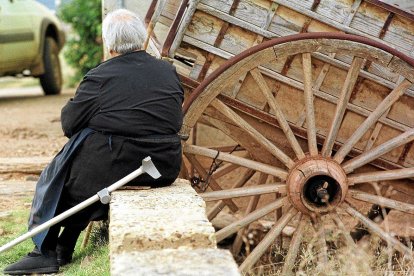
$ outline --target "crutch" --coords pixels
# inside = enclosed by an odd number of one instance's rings
[[[0,253],[1,253],[30,238],[45,230],[69,217],[74,214],[100,200],[104,204],[108,204],[110,201],[110,193],[116,190],[135,178],[144,173],[148,174],[155,179],[159,178],[161,175],[152,162],[150,157],[143,158],[142,164],[139,168],[121,179],[110,186],[101,190],[95,195],[75,206],[62,213],[46,222],[34,228],[23,235],[4,245],[0,247]]]

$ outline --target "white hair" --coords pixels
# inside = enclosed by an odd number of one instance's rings
[[[105,18],[102,25],[102,33],[104,44],[106,48],[120,54],[123,54],[141,49],[146,37],[146,30],[142,22],[137,15],[130,11],[125,9],[118,9],[108,14]]]

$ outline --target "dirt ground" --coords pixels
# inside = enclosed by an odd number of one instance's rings
[[[3,160],[19,158],[52,158],[62,147],[66,143],[67,139],[63,134],[60,123],[60,110],[74,93],[74,89],[66,89],[61,95],[53,96],[9,96],[0,98],[0,158]],[[21,199],[27,200],[33,193],[35,184],[38,176],[0,171],[0,212],[11,210],[17,204],[21,204]],[[19,95],[17,91],[11,95]],[[0,92],[9,92],[2,89]]]

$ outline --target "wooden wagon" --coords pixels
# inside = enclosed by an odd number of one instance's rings
[[[292,230],[283,267],[283,275],[293,273],[300,245],[314,243],[320,264],[326,264],[333,253],[325,235],[331,228],[343,241],[335,246],[359,247],[359,242],[368,231],[379,237],[391,250],[412,258],[411,246],[399,237],[413,237],[414,189],[414,89],[414,15],[376,0],[185,0],[181,1],[152,1],[145,22],[156,27],[150,46],[156,55],[174,62],[186,89],[184,124],[182,128],[184,161],[182,174],[191,180],[209,204],[208,217],[213,220],[224,208],[233,213],[237,219],[217,232],[218,242],[236,234],[232,247],[235,256],[240,253],[246,228],[260,220],[272,220],[271,228],[241,263],[242,272],[251,269],[277,240],[281,244],[284,227]],[[312,231],[313,242],[304,239]]]

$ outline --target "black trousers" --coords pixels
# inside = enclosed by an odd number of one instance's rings
[[[56,225],[51,227],[46,237],[42,246],[44,248],[44,252],[55,252],[57,247],[58,246],[62,247],[68,252],[73,252],[80,234],[88,225],[82,225],[76,224],[78,225],[70,225],[64,226],[61,232],[61,225]]]

